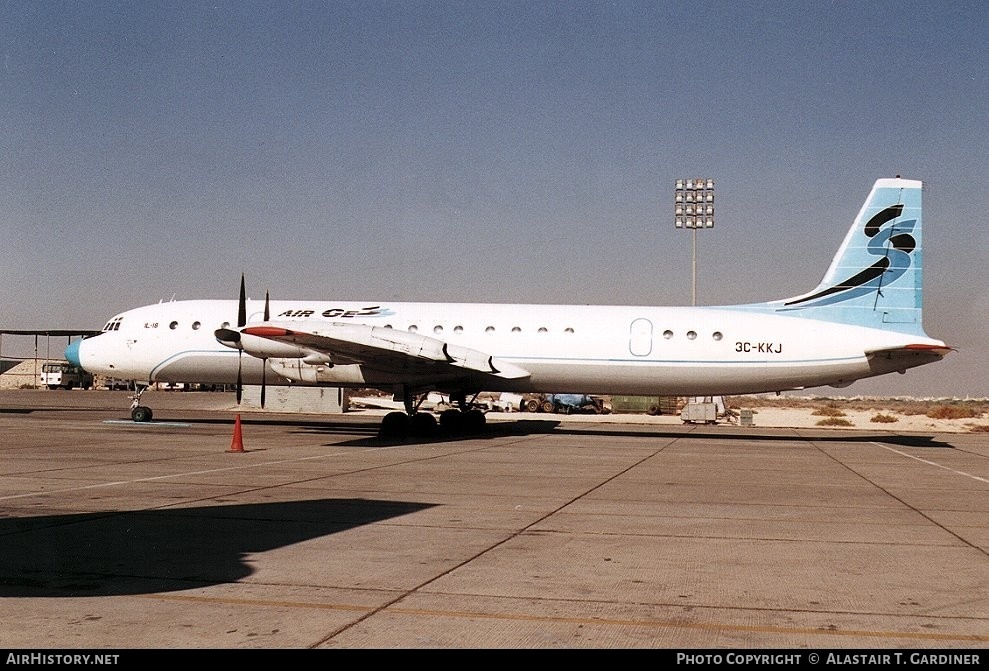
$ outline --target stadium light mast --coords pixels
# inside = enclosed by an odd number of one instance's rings
[[[696,235],[698,229],[714,227],[714,180],[709,178],[700,178],[696,179],[675,179],[675,228],[692,230],[693,245],[692,258],[692,305],[696,306],[697,294],[697,239]]]

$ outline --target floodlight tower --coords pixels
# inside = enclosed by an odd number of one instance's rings
[[[692,305],[696,305],[697,246],[696,235],[698,229],[714,227],[714,179],[697,178],[699,179],[675,179],[675,227],[679,229],[691,229],[693,240],[692,267]]]

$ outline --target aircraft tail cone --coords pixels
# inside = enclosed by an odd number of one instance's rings
[[[231,446],[228,452],[235,453],[241,453],[245,452],[243,444],[241,424],[241,418],[240,414],[237,414],[235,422]]]

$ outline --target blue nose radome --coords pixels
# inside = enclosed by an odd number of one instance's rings
[[[66,360],[74,366],[81,367],[80,354],[80,348],[81,340],[77,340],[69,344],[65,350],[64,355]]]

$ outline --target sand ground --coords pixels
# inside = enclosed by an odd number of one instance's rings
[[[812,402],[809,407],[777,407],[769,403],[762,405],[759,399],[746,397],[741,404],[729,403],[736,417],[743,409],[752,411],[752,426],[774,428],[811,428],[857,430],[886,430],[896,432],[952,433],[989,432],[989,415],[984,413],[978,417],[958,419],[936,419],[923,414],[908,414],[902,411],[902,401],[895,399],[874,399],[874,407],[860,410],[843,408],[841,400],[823,398]],[[667,415],[651,416],[640,413],[618,413],[599,415],[588,414],[568,415],[516,412],[508,413],[490,412],[489,419],[556,419],[602,423],[618,423],[683,424],[679,415]],[[364,409],[357,402],[352,411],[373,414],[385,414],[388,410],[381,407]],[[835,418],[816,413],[835,405],[843,415]],[[833,420],[844,420],[847,424],[820,424]],[[717,425],[729,425],[726,419],[718,418]],[[933,408],[940,404],[932,401],[928,405]],[[394,403],[396,410],[402,405]],[[879,421],[879,416],[887,421]]]
[[[898,432],[970,432],[975,427],[988,425],[989,421],[984,414],[977,418],[951,419],[934,419],[924,414],[910,415],[899,413],[889,407],[885,407],[881,400],[877,400],[875,410],[841,410],[844,414],[840,419],[847,420],[852,426],[840,426],[824,427],[818,423],[829,417],[813,414],[818,408],[797,408],[753,407],[753,425],[768,427],[868,429],[866,430],[886,429]],[[894,418],[892,422],[872,421],[879,415]],[[827,404],[822,402],[821,408]]]

